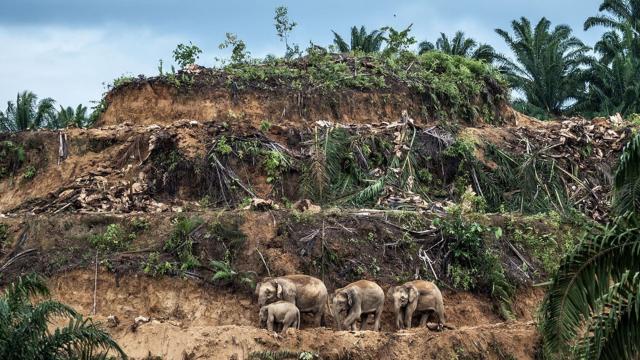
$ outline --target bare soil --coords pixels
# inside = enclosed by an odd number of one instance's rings
[[[106,321],[107,316],[114,315],[121,321],[119,325],[108,330],[132,358],[143,358],[150,354],[168,359],[181,359],[185,354],[204,359],[246,359],[252,351],[272,350],[313,351],[328,359],[380,359],[391,358],[414,359],[448,359],[456,355],[460,358],[487,359],[534,359],[536,351],[537,336],[532,316],[541,294],[537,292],[527,292],[517,295],[517,302],[527,303],[517,321],[503,322],[493,313],[491,302],[487,299],[466,293],[444,292],[448,323],[456,329],[437,332],[421,328],[397,332],[393,329],[391,314],[385,313],[381,332],[364,331],[360,332],[335,331],[329,328],[310,328],[305,321],[301,330],[290,330],[281,337],[257,327],[257,305],[249,294],[231,293],[198,282],[176,278],[155,279],[145,276],[128,276],[117,279],[112,273],[100,271],[97,283],[95,320]],[[93,306],[94,273],[90,270],[79,270],[53,276],[49,281],[55,298],[71,305],[88,316]],[[141,324],[133,331],[131,326],[137,316],[150,317],[150,322]]]

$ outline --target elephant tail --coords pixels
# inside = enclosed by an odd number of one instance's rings
[[[297,316],[296,329],[300,330],[300,323],[301,319],[300,312],[298,309],[297,314]]]

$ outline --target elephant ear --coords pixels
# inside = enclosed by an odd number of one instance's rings
[[[349,307],[352,307],[355,300],[355,288],[354,290],[353,288],[346,291],[347,298],[347,302]]]
[[[415,301],[417,299],[418,293],[417,289],[413,286],[408,286],[407,289],[408,293],[408,297],[409,303],[411,303]]]
[[[278,299],[282,299],[283,287],[279,284],[281,283],[275,282],[276,292],[276,296]]]

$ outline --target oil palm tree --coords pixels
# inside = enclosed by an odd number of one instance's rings
[[[484,44],[479,44],[474,39],[466,37],[463,31],[457,31],[451,41],[443,32],[435,44],[428,41],[424,41],[419,44],[419,55],[429,51],[437,50],[452,55],[457,55],[478,60],[483,60],[488,63],[492,63],[496,55],[494,48],[492,46]]]
[[[636,135],[624,149],[615,177],[616,194],[615,199],[617,211],[626,214],[618,218],[599,235],[586,237],[562,262],[551,282],[551,287],[545,297],[541,310],[541,329],[544,351],[548,358],[605,359],[637,359],[640,355],[640,230],[637,226],[640,207],[640,135]]]
[[[584,22],[584,29],[588,30],[596,26],[602,26],[613,30],[623,32],[630,28],[634,38],[637,40],[640,36],[640,0],[604,0],[600,6],[599,11],[605,13],[590,17]]]
[[[619,113],[624,115],[640,113],[640,59],[628,52],[621,50],[605,60],[594,61],[584,74],[584,80],[586,84],[586,91],[579,97],[574,109],[580,112],[595,115],[608,115]]]
[[[101,330],[89,320],[84,320],[70,307],[61,303],[47,299],[49,292],[43,280],[34,274],[20,278],[8,286],[0,298],[0,358],[9,360],[36,359],[106,359],[108,350],[126,360],[126,355],[117,344],[107,333]],[[69,318],[68,325],[50,331],[52,318]],[[31,302],[34,297],[43,297],[46,299],[36,303]]]
[[[55,120],[56,115],[54,105],[55,101],[50,98],[46,98],[39,101],[37,96],[33,93],[29,91],[25,91],[17,94],[16,103],[9,101],[7,105],[6,112],[0,112],[0,131],[16,131],[33,130],[41,127]]]
[[[585,23],[585,31],[595,26],[602,26],[609,29],[595,45],[594,49],[598,55],[598,61],[593,63],[585,74],[585,93],[578,102],[576,109],[585,113],[607,115],[618,112],[625,115],[640,112],[640,33],[640,0],[605,0],[600,7],[600,11],[605,13],[587,19]]]
[[[385,32],[381,30],[374,30],[369,33],[363,25],[358,29],[355,25],[351,29],[351,34],[350,45],[337,33],[333,30],[334,38],[333,42],[340,52],[344,53],[354,51],[360,51],[366,53],[375,53],[380,51],[382,45],[385,40]]]
[[[502,29],[496,29],[497,34],[502,37],[515,55],[516,62],[502,55],[497,56],[500,67],[514,89],[522,92],[529,106],[539,109],[548,114],[559,115],[566,109],[569,103],[579,95],[581,87],[582,66],[590,63],[591,59],[588,55],[589,48],[581,41],[572,35],[572,29],[565,25],[558,25],[552,31],[550,21],[543,17],[534,28],[527,18],[523,17],[519,20],[513,20],[512,25],[513,35]]]
[[[69,107],[65,108],[60,105],[60,109],[57,114],[56,123],[56,128],[74,126],[78,128],[82,128],[86,126],[88,121],[87,114],[87,107],[80,104],[75,108]]]

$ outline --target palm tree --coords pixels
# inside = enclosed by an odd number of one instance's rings
[[[74,109],[70,107],[65,108],[60,105],[60,109],[57,114],[56,124],[56,128],[74,126],[78,128],[82,128],[86,126],[88,122],[87,113],[87,107],[80,104]]]
[[[5,114],[0,111],[0,131],[16,131],[33,130],[41,127],[55,120],[55,115],[54,100],[50,98],[46,98],[39,101],[36,95],[28,90],[17,94],[16,103],[8,102]]]
[[[617,211],[626,215],[618,218],[599,235],[586,237],[562,262],[552,281],[541,308],[541,330],[544,351],[548,358],[566,358],[570,355],[577,359],[637,359],[640,354],[640,230],[637,226],[640,207],[640,135],[636,135],[624,149],[615,177],[615,200]]]
[[[616,31],[625,32],[629,27],[635,40],[640,39],[640,0],[604,0],[599,8],[599,12],[605,12],[608,14],[600,14],[596,16],[589,17],[584,24],[585,31],[595,26],[602,26]]]
[[[523,17],[519,20],[512,21],[513,36],[506,31],[501,29],[495,30],[506,42],[515,55],[517,63],[500,54],[497,58],[501,65],[501,69],[511,84],[513,88],[523,93],[529,105],[542,110],[548,114],[559,115],[566,109],[568,104],[579,95],[582,86],[581,79],[582,73],[581,66],[592,62],[587,54],[590,49],[579,40],[571,35],[572,31],[570,27],[563,25],[556,26],[551,32],[551,22],[543,17],[533,29],[528,18]]]
[[[466,38],[464,32],[458,31],[451,40],[442,32],[441,35],[434,45],[433,43],[426,41],[421,42],[418,46],[420,55],[428,51],[432,51],[437,50],[452,55],[457,55],[478,60],[482,60],[488,63],[492,63],[496,55],[493,47],[485,44],[478,44],[473,38]]]
[[[578,100],[576,109],[587,113],[608,115],[614,113],[619,112],[625,115],[640,112],[640,36],[638,32],[640,28],[640,0],[605,0],[600,7],[600,11],[607,13],[588,18],[585,24],[585,31],[595,26],[603,26],[609,29],[596,44],[594,49],[599,56],[598,61],[593,63],[586,73],[585,80],[586,86],[584,95]]]
[[[351,39],[349,44],[338,34],[334,31],[332,31],[334,35],[334,43],[340,52],[345,53],[353,51],[360,51],[366,53],[375,53],[380,51],[382,45],[385,40],[385,32],[380,30],[374,30],[368,34],[365,27],[361,26],[359,30],[355,25],[351,29]]]
[[[618,51],[605,60],[594,61],[584,74],[584,80],[586,84],[586,91],[578,99],[575,110],[592,115],[608,115],[618,113],[625,115],[640,113],[640,59],[625,51]]]
[[[46,359],[106,359],[108,351],[118,354],[121,358],[126,359],[126,355],[113,339],[105,332],[101,330],[89,320],[84,320],[70,307],[61,303],[48,299],[33,304],[31,299],[35,297],[49,297],[49,292],[42,278],[34,274],[20,278],[8,286],[0,298],[0,358],[9,360]],[[50,330],[52,318],[65,317],[69,319],[69,325]]]

